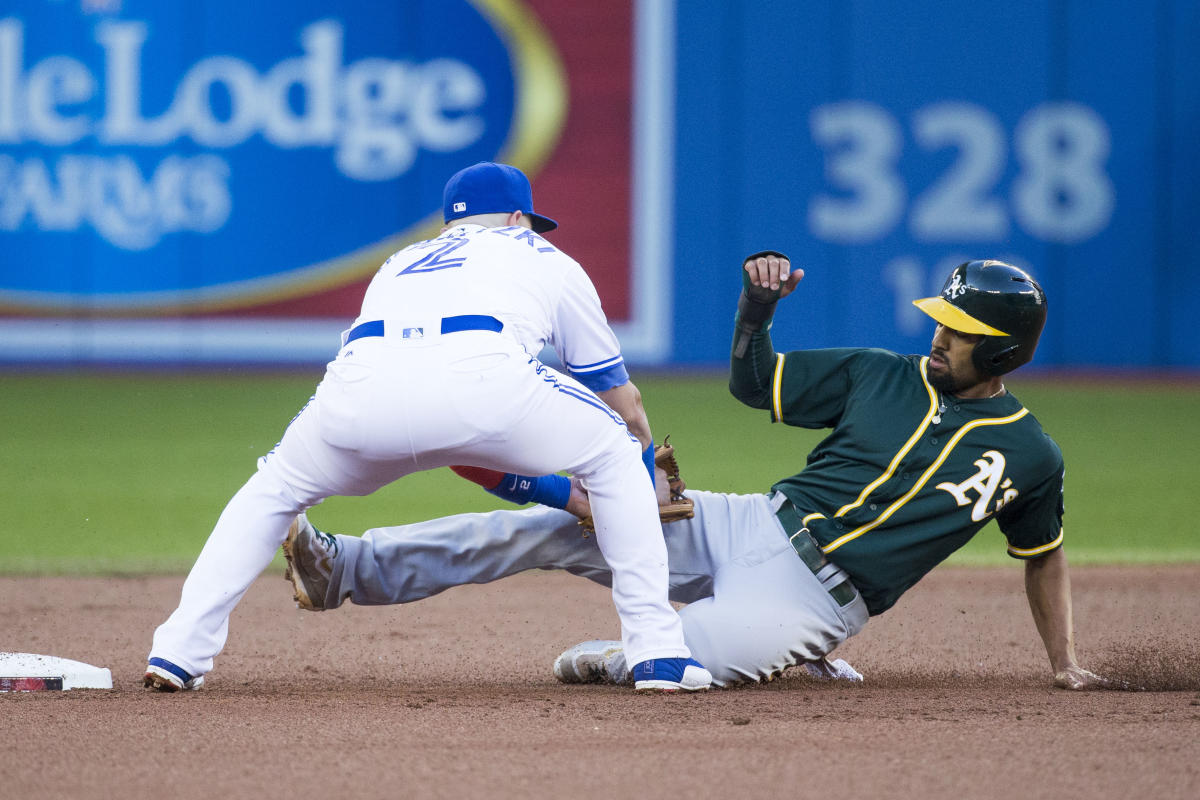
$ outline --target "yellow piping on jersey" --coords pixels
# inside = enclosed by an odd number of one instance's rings
[[[846,543],[879,526],[889,518],[919,492],[946,459],[957,444],[966,434],[977,427],[1008,424],[1022,418],[1028,414],[1028,409],[1024,408],[1008,417],[979,419],[969,423],[958,430],[944,448],[937,458],[926,470],[910,490],[890,506],[875,520],[843,535],[821,549],[826,553],[830,553]]]
[[[1051,542],[1037,547],[1025,549],[1012,547],[1011,545],[1007,548],[1008,552],[1016,556],[1034,556],[1054,549],[1062,543],[1064,535],[1061,528],[1057,538]]]
[[[930,399],[930,406],[925,416],[910,438],[896,454],[884,472],[875,480],[866,486],[855,501],[842,507],[835,513],[835,517],[841,517],[857,507],[861,506],[872,491],[892,477],[903,458],[916,444],[929,426],[931,419],[935,416],[938,405],[936,392],[928,381],[926,372],[928,357],[923,357],[919,363],[919,372]]]
[[[781,396],[781,390],[783,367],[785,358],[783,353],[777,353],[777,360],[772,382],[772,408],[773,422],[778,422],[782,420]]]

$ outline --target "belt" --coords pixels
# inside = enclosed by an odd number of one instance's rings
[[[464,331],[478,330],[500,332],[503,328],[503,323],[494,317],[487,315],[461,315],[441,318],[440,333],[445,334]],[[364,337],[381,337],[385,335],[385,320],[372,320],[358,325],[351,329],[346,336],[345,343]]]
[[[784,497],[782,503],[775,513],[797,554],[808,569],[816,575],[830,563],[803,522],[801,514],[797,511],[791,502]],[[826,589],[839,606],[847,606],[854,598],[857,591],[848,579]],[[773,498],[773,504],[779,502],[777,498]],[[780,493],[778,497],[784,496]]]

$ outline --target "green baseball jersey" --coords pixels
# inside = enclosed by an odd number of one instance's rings
[[[1059,448],[1013,394],[987,399],[965,400],[939,393],[927,380],[925,356],[905,356],[879,349],[845,348],[776,353],[768,391],[760,391],[752,405],[769,408],[774,421],[809,428],[832,428],[832,432],[812,450],[802,471],[773,485],[788,497],[829,559],[847,571],[874,616],[891,607],[902,593],[962,545],[994,517],[1008,542],[1008,554],[1023,559],[1043,555],[1062,544],[1063,459]],[[759,334],[757,355],[732,372],[731,389],[746,402],[745,390],[752,385],[762,390],[770,338]]]

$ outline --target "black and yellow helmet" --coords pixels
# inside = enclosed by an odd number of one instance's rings
[[[964,263],[954,269],[946,281],[939,296],[913,301],[915,305],[939,323],[955,330],[984,336],[972,353],[972,361],[982,373],[994,376],[1003,375],[1030,361],[1033,356],[1046,319],[1047,308],[1045,294],[1039,284],[1026,271],[997,260],[977,260]]]

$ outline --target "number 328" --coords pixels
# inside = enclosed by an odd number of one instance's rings
[[[1114,204],[1114,187],[1104,168],[1110,151],[1110,136],[1104,120],[1089,107],[1068,101],[1036,106],[1021,117],[1013,133],[1013,152],[1020,168],[1011,185],[1012,214],[1024,231],[1047,242],[1076,243],[1096,235],[1110,223]],[[809,224],[813,235],[830,242],[864,243],[887,236],[904,216],[907,192],[897,168],[904,136],[894,116],[882,107],[862,101],[847,101],[815,108],[810,119],[813,138],[826,152],[825,174],[838,195],[818,194],[809,203]],[[949,102],[925,106],[913,114],[912,131],[916,143],[927,152],[954,146],[959,154],[935,182],[913,199],[909,224],[913,237],[925,241],[1002,240],[1008,235],[1009,217],[1002,199],[994,193],[1004,171],[1007,145],[1003,126],[989,110],[969,103]]]

